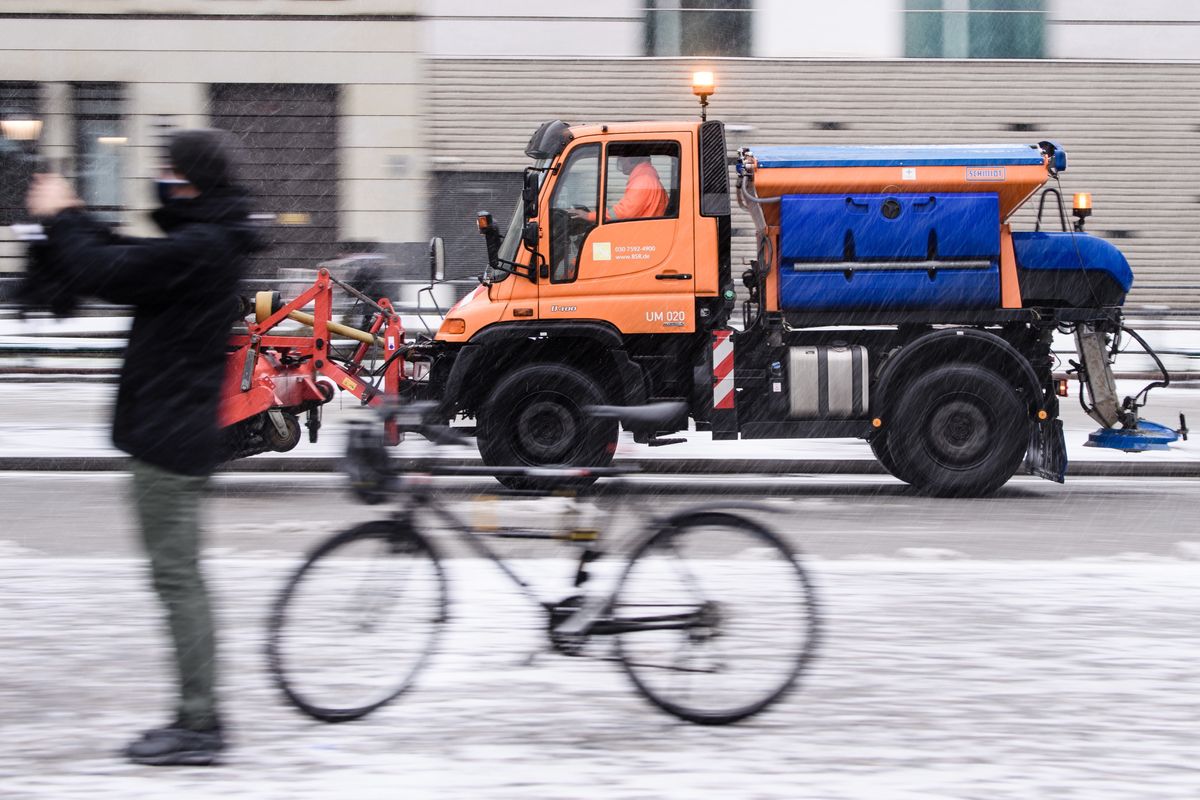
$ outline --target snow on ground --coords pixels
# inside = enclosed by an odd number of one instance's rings
[[[0,456],[91,457],[119,456],[108,440],[107,415],[115,387],[110,384],[82,383],[0,383]],[[707,433],[690,432],[686,444],[653,448],[635,443],[624,433],[617,452],[618,458],[799,460],[824,459],[874,460],[867,444],[857,439],[768,440],[713,442]],[[103,317],[0,319],[0,347],[18,345],[25,347],[38,345],[58,347],[112,345],[121,340],[79,338],[90,334],[128,330],[129,317]],[[1079,387],[1072,382],[1072,396],[1062,401],[1070,461],[1105,461],[1139,463],[1200,460],[1200,442],[1177,442],[1170,450],[1133,454],[1084,446],[1089,433],[1099,427],[1081,412],[1075,394]],[[1200,355],[1200,332],[1191,328],[1164,328],[1158,321],[1145,321],[1145,333],[1152,345],[1166,351],[1164,358],[1170,369],[1193,371]],[[285,457],[341,457],[344,445],[344,422],[361,412],[353,398],[343,394],[326,407],[328,426],[315,446],[304,441]],[[1154,391],[1143,417],[1176,428],[1180,410],[1200,419],[1200,391],[1192,384]],[[1153,365],[1133,347],[1118,359],[1118,369],[1152,370]],[[440,448],[438,455],[469,458],[477,455],[474,447]],[[1120,395],[1134,394],[1147,383],[1144,379],[1118,381]],[[72,359],[74,365],[118,367],[119,361],[110,359]],[[1070,338],[1061,341],[1063,358],[1072,357]],[[422,329],[420,319],[404,319],[411,330]],[[50,363],[36,356],[23,356],[23,363]]]
[[[736,727],[704,728],[677,721],[640,700],[612,663],[544,655],[529,668],[520,664],[540,643],[540,621],[487,563],[451,561],[454,620],[445,646],[415,691],[363,721],[327,726],[285,707],[263,668],[263,633],[268,604],[295,563],[289,559],[225,558],[210,562],[222,626],[225,708],[236,744],[222,769],[155,769],[129,765],[112,755],[135,731],[163,721],[167,698],[163,635],[138,560],[30,558],[8,553],[0,570],[0,795],[8,799],[267,798],[514,798],[794,798],[899,800],[1071,798],[1075,800],[1193,800],[1200,787],[1194,740],[1200,712],[1200,600],[1195,563],[902,561],[809,561],[823,603],[824,635],[818,657],[799,690],[773,710]],[[543,561],[537,575],[567,575],[565,562]]]
[[[120,457],[109,441],[109,411],[116,388],[112,384],[0,383],[0,456],[87,457]],[[630,434],[623,433],[617,452],[617,458],[771,460],[790,459],[848,459],[875,460],[867,443],[856,439],[805,439],[712,441],[709,433],[686,433],[687,442],[662,448],[634,443]],[[1104,448],[1084,447],[1089,433],[1099,426],[1083,414],[1074,395],[1063,402],[1069,461],[1142,463],[1200,460],[1200,438],[1173,444],[1169,450],[1130,454]],[[266,454],[271,457],[340,457],[344,451],[345,426],[349,420],[369,416],[353,397],[341,394],[325,407],[325,426],[316,445],[304,440],[289,454]],[[1184,411],[1195,425],[1200,418],[1200,390],[1170,387],[1153,391],[1144,417],[1173,427],[1178,425],[1178,412]],[[438,456],[469,458],[478,457],[474,445],[437,448]],[[1147,381],[1120,381],[1117,386],[1123,394],[1133,394]]]

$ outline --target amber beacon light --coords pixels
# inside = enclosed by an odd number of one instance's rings
[[[1076,218],[1074,227],[1076,231],[1083,231],[1086,218],[1092,214],[1092,198],[1090,193],[1075,193],[1073,197],[1073,213]]]
[[[706,111],[708,103],[708,97],[712,95],[715,91],[715,87],[714,74],[710,71],[698,71],[693,73],[692,88],[693,94],[699,97],[700,101],[702,121],[706,121]]]

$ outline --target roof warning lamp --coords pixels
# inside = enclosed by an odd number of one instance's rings
[[[714,76],[711,71],[698,71],[693,73],[692,88],[693,94],[699,97],[701,109],[701,117],[702,121],[706,121],[706,111],[708,104],[708,97],[712,95],[715,91],[715,85]]]
[[[1073,199],[1073,214],[1076,218],[1074,225],[1075,232],[1083,232],[1086,218],[1092,214],[1092,199],[1090,193],[1075,193]]]

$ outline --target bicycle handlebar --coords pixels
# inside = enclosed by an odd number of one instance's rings
[[[468,444],[469,440],[450,426],[433,418],[438,415],[439,404],[431,401],[404,404],[396,402],[386,403],[379,409],[384,423],[393,422],[401,432],[417,434],[436,444],[443,445]],[[675,401],[633,406],[591,405],[582,408],[586,414],[595,419],[616,419],[628,430],[652,433],[672,427],[681,417],[685,418],[688,410],[686,403]]]
[[[453,428],[447,425],[424,424],[424,425],[413,426],[410,430],[422,436],[433,443],[439,445],[463,445],[471,443],[467,437],[459,433]]]
[[[405,473],[414,471],[390,456],[383,435],[384,426],[360,422],[352,423],[343,467],[360,499],[369,504],[381,503],[401,485],[398,481]],[[636,467],[512,466],[498,467],[467,465],[434,464],[421,467],[419,472],[430,475],[453,477],[520,477],[560,479],[566,481],[598,477],[617,477],[640,472]],[[389,402],[378,408],[380,422],[394,424],[400,432],[419,435],[435,445],[466,445],[470,439],[439,419],[439,404],[432,402],[403,403]],[[659,403],[642,407],[590,406],[584,410],[594,418],[617,418],[628,428],[662,428],[687,411],[684,403]]]

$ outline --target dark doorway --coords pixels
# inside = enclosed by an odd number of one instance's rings
[[[283,267],[314,268],[320,262],[337,256],[339,236],[337,224],[338,198],[338,87],[334,85],[219,84],[211,86],[211,117],[213,126],[231,131],[242,143],[241,164],[242,179],[255,196],[257,209],[267,216],[268,234],[273,246],[255,260],[252,268],[255,275],[274,278]]]
[[[433,173],[430,208],[431,224],[431,236],[442,236],[446,246],[446,274],[448,278],[463,278],[481,274],[487,258],[483,238],[478,231],[477,218],[478,211],[489,210],[501,231],[506,230],[522,188],[522,172],[506,172],[442,171]]]

